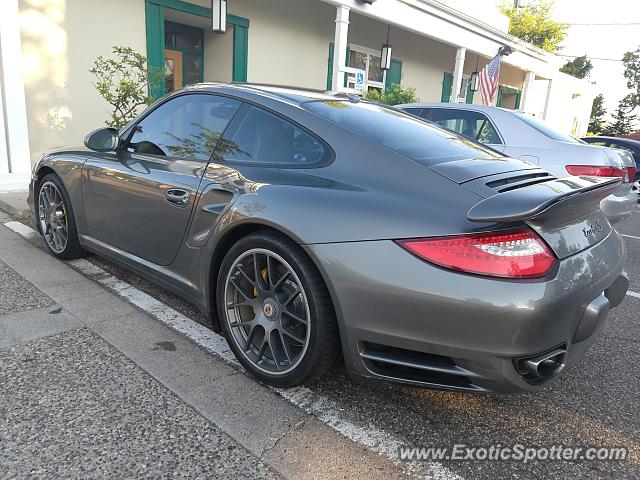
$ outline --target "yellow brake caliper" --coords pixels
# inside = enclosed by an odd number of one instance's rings
[[[264,281],[268,283],[268,271],[266,267],[261,270],[261,275]],[[256,287],[254,287],[253,290],[254,297],[256,297],[258,296],[258,292]]]

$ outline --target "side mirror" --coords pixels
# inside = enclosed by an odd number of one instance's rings
[[[118,148],[119,142],[119,132],[114,128],[101,128],[93,131],[86,136],[84,140],[85,146],[92,150],[100,152],[114,151]]]

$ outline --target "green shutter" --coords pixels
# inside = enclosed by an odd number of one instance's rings
[[[453,77],[452,73],[448,72],[444,72],[443,80],[442,85],[442,89],[441,102],[450,102],[451,95],[453,82]]]
[[[515,110],[518,110],[520,107],[521,97],[521,93],[520,91],[516,94],[515,105]]]
[[[330,42],[329,47],[329,52],[327,72],[327,78],[326,87],[327,91],[331,91],[332,87],[333,68],[334,52],[334,44]]]
[[[329,45],[329,52],[327,74],[327,81],[326,83],[327,87],[327,91],[333,90],[332,89],[333,66],[334,56],[334,44],[332,41]],[[346,51],[346,55],[345,66],[348,66],[349,64],[350,49],[347,47]],[[345,76],[344,86],[346,87],[348,83],[347,76]]]
[[[503,87],[501,86],[499,86],[497,96],[495,105],[498,107],[500,107],[502,102],[503,94]]]
[[[402,62],[399,60],[391,59],[390,67],[386,74],[385,85],[385,89],[389,88],[394,84],[401,84],[402,72]]]
[[[471,89],[471,82],[469,81],[467,85],[466,99],[466,103],[469,104],[473,104],[474,94],[474,93]]]
[[[149,95],[155,99],[162,97],[165,93],[165,88],[164,75],[156,75],[156,72],[163,72],[165,67],[164,48],[164,11],[162,6],[147,1],[145,4],[145,13],[146,35],[147,60],[148,68],[151,73],[151,81],[149,87]]]
[[[232,79],[235,82],[247,82],[248,47],[248,27],[238,25],[234,25],[233,38],[233,56]]]
[[[345,66],[349,66],[350,56],[350,49],[351,48],[347,47],[346,52],[345,62]],[[347,87],[348,85],[348,75],[345,74],[344,77],[344,85],[342,86]]]

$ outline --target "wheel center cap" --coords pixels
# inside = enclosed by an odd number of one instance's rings
[[[263,310],[264,314],[268,319],[273,320],[277,316],[278,312],[278,305],[272,298],[267,298],[263,304]]]

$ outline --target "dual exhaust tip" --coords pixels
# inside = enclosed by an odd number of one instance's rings
[[[531,357],[520,359],[517,363],[519,372],[531,383],[541,383],[551,379],[559,374],[565,368],[567,353],[566,349],[559,347],[545,353]]]

